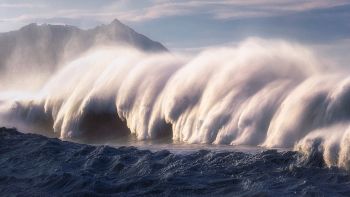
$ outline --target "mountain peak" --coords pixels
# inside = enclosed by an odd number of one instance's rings
[[[86,30],[81,29],[77,27],[61,24],[43,24],[31,23],[15,31],[0,33],[0,73],[10,72],[12,70],[21,70],[22,65],[37,67],[46,72],[51,72],[55,70],[62,64],[75,58],[81,54],[95,47],[102,46],[129,46],[145,52],[166,52],[168,51],[161,43],[154,41],[143,35],[138,33],[126,25],[115,19],[109,24]]]
[[[117,19],[114,19],[110,24],[106,25],[102,25],[97,27],[93,29],[91,29],[91,31],[95,32],[93,33],[98,35],[99,40],[105,43],[114,43],[119,45],[121,43],[127,44],[147,52],[166,52],[168,51],[161,43],[154,41],[143,35],[138,33],[134,30],[121,22]]]
[[[117,26],[123,25],[123,26],[125,25],[121,23],[118,19],[114,19],[109,25],[119,25]]]
[[[55,28],[63,30],[63,29],[70,30],[74,30],[80,29],[74,26],[63,24],[52,24],[44,23],[40,24],[36,23],[31,23],[27,25],[22,27],[19,31],[27,30],[32,31],[34,31],[40,29],[50,29]]]
[[[27,29],[34,28],[38,27],[38,24],[36,23],[31,23],[29,24],[24,26],[20,29]]]

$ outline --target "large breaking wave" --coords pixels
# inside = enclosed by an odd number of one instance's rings
[[[249,39],[236,47],[211,49],[203,52],[194,58],[166,53],[158,54],[143,53],[134,49],[119,48],[100,48],[90,52],[62,67],[59,72],[54,74],[38,93],[23,95],[2,93],[0,103],[1,122],[5,125],[14,126],[40,132],[49,131],[64,139],[93,139],[125,136],[132,134],[139,140],[165,138],[188,143],[205,143],[294,148],[310,155],[316,152],[321,152],[327,165],[331,166],[335,165],[346,168],[350,168],[350,102],[350,79],[344,69],[327,67],[308,49],[297,44],[273,40]]]

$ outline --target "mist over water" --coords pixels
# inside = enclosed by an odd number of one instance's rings
[[[346,70],[339,68],[329,68],[307,48],[297,44],[279,40],[264,40],[255,38],[246,40],[235,47],[210,49],[202,52],[194,57],[190,57],[168,53],[149,54],[130,48],[100,48],[92,50],[62,67],[58,72],[54,73],[38,92],[27,94],[0,92],[0,123],[5,126],[15,126],[24,130],[58,136],[63,139],[96,140],[133,135],[139,140],[148,140],[165,138],[187,143],[198,143],[263,146],[269,148],[293,148],[311,156],[316,152],[322,154],[327,165],[350,168],[350,103],[350,79]]]

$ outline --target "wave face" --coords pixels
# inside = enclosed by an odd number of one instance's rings
[[[2,94],[0,104],[0,118],[5,126],[9,125],[36,131],[50,131],[61,138],[92,140],[123,136],[132,134],[139,140],[166,138],[181,142],[244,145],[258,145],[266,147],[277,147],[294,148],[310,155],[314,152],[321,152],[328,166],[350,167],[350,132],[348,128],[350,117],[350,79],[344,70],[327,68],[305,47],[285,41],[250,39],[234,47],[207,50],[192,58],[167,53],[153,54],[146,54],[133,49],[100,48],[85,55],[66,65],[47,82],[39,93],[27,95],[19,95]]]
[[[309,160],[296,152],[278,152],[274,150],[264,151],[251,154],[239,152],[218,152],[202,150],[197,150],[187,154],[175,154],[165,150],[154,152],[146,150],[139,150],[133,147],[124,147],[114,148],[106,146],[93,146],[61,141],[32,134],[22,134],[13,130],[0,129],[0,194],[4,196],[12,195],[19,196],[116,196],[211,196],[215,195],[234,196],[347,196],[350,191],[350,175],[345,171],[335,168],[330,169],[326,168],[321,155],[315,155]]]

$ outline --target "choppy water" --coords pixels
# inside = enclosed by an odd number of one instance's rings
[[[133,147],[127,147],[93,146],[52,139],[33,134],[23,134],[16,131],[2,128],[0,132],[0,196],[7,196],[96,196],[255,196],[350,196],[350,173],[337,168],[327,168],[320,153],[316,153],[305,159],[300,153],[292,151],[260,150],[244,152],[230,150],[224,151],[194,150],[183,155],[179,152],[175,153],[165,150],[143,150]]]

